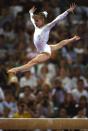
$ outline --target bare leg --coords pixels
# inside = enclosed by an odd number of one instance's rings
[[[38,55],[26,64],[19,67],[11,68],[13,69],[8,70],[8,73],[16,73],[20,71],[21,72],[22,72],[29,69],[31,67],[37,64],[45,61],[49,59],[50,58],[50,54],[46,53],[42,53]]]
[[[50,45],[52,51],[53,50],[57,50],[68,44],[76,41],[80,39],[80,37],[79,36],[75,36],[69,39],[62,40],[62,41],[54,45]]]

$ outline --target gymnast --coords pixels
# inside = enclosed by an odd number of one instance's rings
[[[51,54],[53,50],[57,50],[68,44],[76,41],[80,39],[80,37],[75,35],[76,36],[71,37],[73,38],[63,40],[58,43],[53,45],[49,45],[47,44],[49,37],[50,30],[60,21],[64,19],[70,12],[73,12],[76,7],[76,6],[77,5],[74,4],[70,5],[69,9],[68,9],[63,13],[55,18],[52,22],[46,24],[47,14],[49,14],[45,11],[37,13],[39,14],[34,14],[34,13],[36,9],[34,6],[29,10],[30,18],[33,24],[35,29],[34,34],[33,41],[38,53],[38,55],[36,56],[31,60],[27,63],[21,66],[9,69],[8,72],[9,73],[14,73],[16,74],[18,72],[23,72],[27,70],[31,67],[37,64],[47,61],[51,56]]]

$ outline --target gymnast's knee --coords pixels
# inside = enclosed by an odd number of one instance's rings
[[[69,41],[66,39],[62,41],[65,43],[67,43]]]
[[[36,64],[40,62],[37,60],[31,60],[31,63],[30,61],[26,64],[30,65],[32,62],[32,64]]]

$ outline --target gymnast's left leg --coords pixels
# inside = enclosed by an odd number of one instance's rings
[[[18,72],[23,72],[27,70],[31,67],[35,65],[43,62],[49,59],[51,55],[48,53],[43,52],[43,53],[38,54],[38,55],[26,64],[23,65],[18,67],[13,68],[9,70],[8,69],[8,73],[15,73],[16,74]]]
[[[66,45],[79,40],[81,38],[79,36],[76,36],[72,37],[73,38],[63,40],[58,43],[54,45],[50,45],[52,51],[55,50],[57,50],[61,48]]]

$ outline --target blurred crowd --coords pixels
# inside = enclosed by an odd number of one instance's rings
[[[36,56],[37,53],[33,43],[33,36],[34,28],[30,20],[29,10],[34,4],[37,8],[36,12],[47,10],[48,14],[48,18],[47,22],[52,21],[55,17],[63,12],[68,9],[70,4],[64,0],[18,0],[20,1],[14,0],[6,0],[4,7],[0,8],[0,117],[3,118],[75,118],[88,118],[88,7],[80,5],[78,5],[74,13],[68,15],[68,17],[61,21],[54,27],[50,33],[50,38],[48,44],[55,44],[61,40],[70,38],[75,35],[79,35],[81,39],[77,42],[68,45],[59,50],[52,53],[51,59],[44,63],[35,66],[26,71],[15,74],[8,75],[7,70],[13,67],[22,65],[26,63]]]

